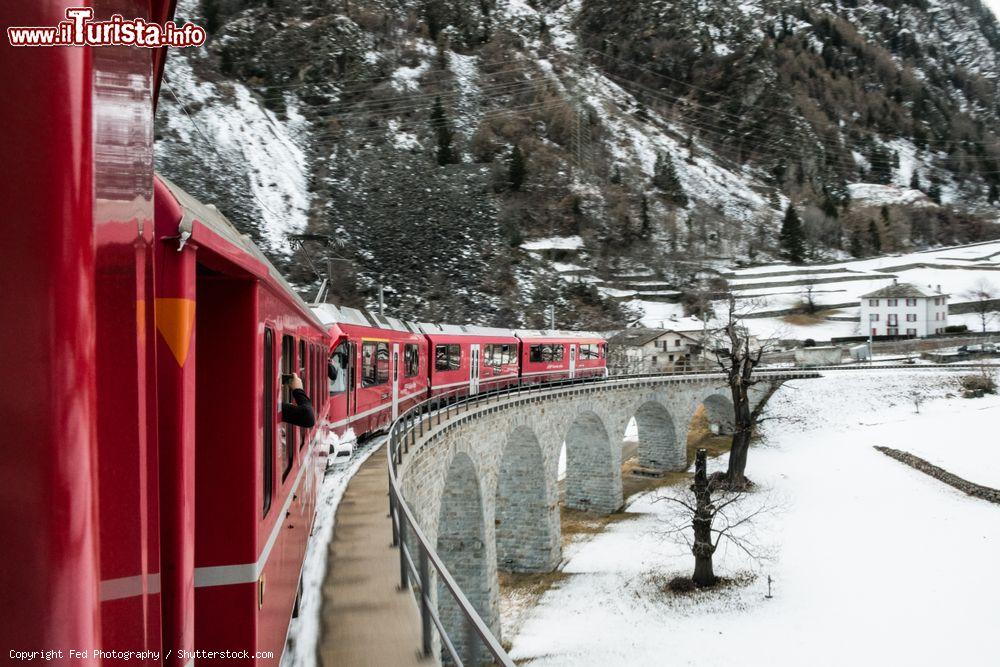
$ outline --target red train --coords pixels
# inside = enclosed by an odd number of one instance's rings
[[[398,414],[418,402],[437,395],[471,395],[518,385],[606,375],[606,341],[600,335],[563,332],[514,330],[465,325],[413,323],[354,309],[323,304],[314,308],[317,315],[328,327],[333,342],[328,367],[330,401],[332,405],[331,430],[342,438],[359,437],[387,427]]]
[[[308,308],[257,249],[220,214],[154,173],[152,118],[165,52],[137,48],[15,47],[0,45],[0,74],[7,102],[0,105],[0,143],[9,165],[0,184],[5,205],[0,270],[5,312],[0,338],[5,354],[0,420],[9,438],[0,467],[1,646],[14,657],[52,649],[74,664],[110,664],[120,660],[93,651],[150,652],[129,657],[140,664],[189,665],[198,652],[236,652],[239,664],[276,665],[282,653],[331,433],[363,435],[384,428],[398,412],[432,394],[455,390],[474,393],[525,381],[604,374],[603,342],[600,338],[410,323],[346,308]],[[37,0],[2,4],[3,25],[55,26],[78,1]],[[281,404],[289,398],[280,377],[295,370],[303,379],[317,411],[316,427],[303,429],[281,423]],[[98,19],[115,13],[162,23],[174,12],[172,0],[110,0],[94,4]],[[196,661],[233,664],[232,659],[200,653]]]

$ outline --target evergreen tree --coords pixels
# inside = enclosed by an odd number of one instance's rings
[[[850,252],[853,257],[862,257],[864,253],[863,247],[859,233],[856,230],[851,233],[850,244]]]
[[[654,166],[653,184],[665,195],[667,200],[678,206],[683,207],[688,204],[688,198],[678,177],[671,158],[663,153],[659,153]]]
[[[640,209],[640,237],[644,239],[649,239],[652,232],[652,222],[649,210],[648,199],[644,193],[641,198]]]
[[[508,171],[508,180],[510,189],[516,191],[520,190],[525,180],[527,170],[524,156],[519,146],[516,144],[512,151]]]
[[[911,177],[909,187],[915,190],[922,190],[918,172],[914,167]]]
[[[452,147],[452,142],[453,134],[443,107],[440,97],[436,97],[432,108],[430,121],[437,138],[437,145],[436,158],[439,165],[453,164],[458,162],[457,157]]]
[[[928,189],[927,194],[930,199],[936,203],[941,204],[941,189],[939,184],[936,179],[933,179]]]
[[[875,221],[876,220],[870,220],[869,229],[869,236],[870,244],[874,254],[880,254],[882,247],[881,236],[880,231]]]
[[[805,241],[802,223],[792,204],[788,204],[780,232],[780,245],[783,256],[792,264],[802,264],[805,256]]]
[[[997,202],[1000,197],[1000,190],[996,182],[991,182],[989,186],[988,195],[988,199],[989,203],[993,204]]]
[[[870,160],[871,168],[869,173],[869,177],[872,182],[882,184],[890,184],[892,181],[892,156],[887,149],[877,145],[872,147],[870,154]]]

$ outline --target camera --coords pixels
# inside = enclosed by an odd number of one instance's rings
[[[281,379],[282,386],[283,385],[289,385],[293,377],[293,374],[282,374]]]

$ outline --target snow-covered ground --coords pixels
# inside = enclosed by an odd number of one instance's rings
[[[328,470],[319,489],[315,526],[308,545],[302,571],[303,595],[300,601],[299,616],[291,621],[286,647],[281,659],[281,667],[312,667],[316,662],[317,648],[319,639],[323,581],[326,574],[327,553],[334,529],[337,509],[350,480],[368,457],[384,444],[385,437],[377,437],[356,448],[349,457],[340,457],[330,460]],[[326,445],[336,447],[342,441],[334,437]],[[353,432],[349,432],[349,438],[353,440]]]
[[[995,665],[1000,578],[994,565],[1000,561],[1000,507],[969,497],[872,449],[875,444],[910,450],[977,483],[1000,483],[1000,443],[995,436],[1000,398],[968,399],[955,398],[958,373],[926,369],[858,374],[833,373],[824,378],[791,382],[772,399],[771,414],[785,419],[765,423],[762,441],[750,453],[748,472],[761,489],[748,502],[770,498],[782,508],[761,518],[754,538],[773,557],[759,564],[737,549],[721,547],[715,558],[717,575],[747,577],[750,581],[707,594],[679,596],[661,592],[657,585],[676,574],[691,574],[691,552],[662,534],[669,503],[653,502],[655,491],[633,498],[628,509],[636,518],[612,523],[603,534],[571,543],[564,552],[566,578],[547,591],[512,638],[512,657],[536,665],[761,665]],[[910,397],[916,390],[927,398],[917,415]],[[773,599],[765,599],[768,574],[773,578]],[[711,462],[714,469],[725,465],[725,458]]]

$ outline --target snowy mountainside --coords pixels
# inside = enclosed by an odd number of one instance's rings
[[[214,203],[262,246],[308,296],[331,271],[334,301],[371,307],[382,284],[388,309],[404,317],[538,327],[553,304],[559,326],[612,328],[639,314],[621,302],[637,286],[654,301],[673,302],[707,269],[778,258],[778,227],[789,204],[801,213],[811,259],[827,259],[972,241],[995,236],[1000,165],[998,25],[975,0],[794,3],[754,0],[735,4],[712,0],[621,3],[604,0],[358,0],[336,3],[277,0],[181,0],[177,16],[204,23],[212,35],[205,49],[171,52],[157,120],[157,168],[199,197]],[[581,238],[574,248],[532,249],[530,239]],[[331,245],[289,243],[288,233],[330,236]]]

